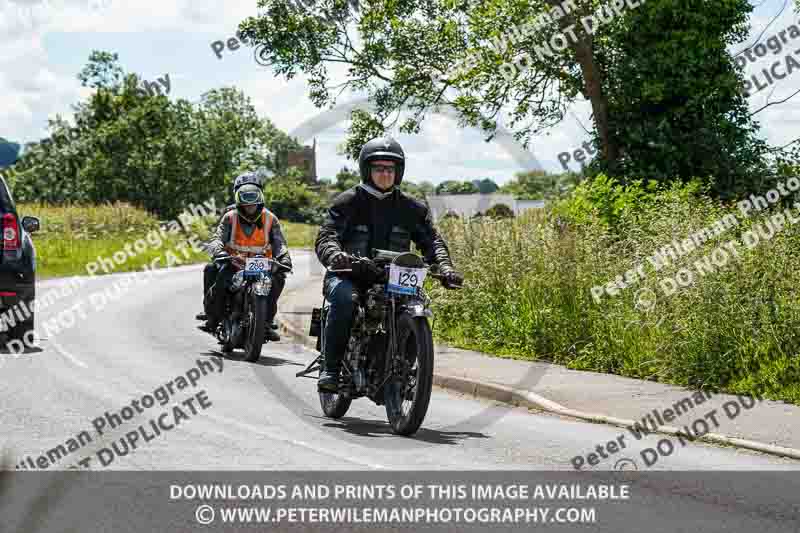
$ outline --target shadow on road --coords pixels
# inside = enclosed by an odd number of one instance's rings
[[[353,435],[365,437],[379,437],[390,436],[398,438],[402,438],[393,434],[387,422],[383,421],[368,421],[358,418],[344,417],[336,421],[329,420],[322,426],[342,430]],[[433,429],[428,429],[423,427],[416,434],[407,438],[433,444],[445,444],[452,445],[469,438],[489,439],[488,435],[479,432],[459,431],[441,431]]]
[[[300,366],[305,366],[301,363],[273,356],[262,355],[259,360],[251,364],[262,366],[270,366],[268,367],[289,365]],[[219,357],[231,361],[244,362],[244,355],[242,351],[236,350],[230,353],[226,353],[216,350],[212,350],[199,354],[201,355],[211,357]]]

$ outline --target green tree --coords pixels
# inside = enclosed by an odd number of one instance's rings
[[[358,185],[361,181],[360,175],[345,166],[337,173],[335,187],[338,191],[344,191]]]
[[[479,192],[478,188],[472,182],[463,182],[455,180],[445,180],[438,185],[435,190],[436,194],[476,194]]]
[[[477,188],[479,193],[484,194],[490,194],[494,193],[498,191],[499,187],[494,181],[488,178],[485,178],[481,180],[473,180],[472,183]]]
[[[562,174],[550,174],[542,170],[522,172],[516,173],[514,178],[500,188],[500,192],[512,194],[518,199],[539,200],[559,196],[572,190],[582,179],[579,174],[569,172]]]
[[[175,102],[162,95],[151,96],[137,89],[141,81],[135,74],[126,74],[118,64],[116,54],[94,51],[78,77],[84,85],[97,89],[87,101],[76,104],[74,127],[58,116],[50,122],[51,137],[30,145],[21,160],[8,175],[18,199],[52,202],[83,202],[128,201],[166,217],[173,217],[190,203],[200,203],[214,196],[222,203],[229,197],[231,181],[238,172],[262,167],[277,172],[284,171],[279,155],[282,150],[299,145],[265,119],[259,118],[248,98],[235,88],[221,88],[205,93],[197,105],[178,98]]]
[[[276,73],[291,77],[297,74],[308,75],[312,100],[319,106],[329,104],[345,88],[367,92],[376,105],[376,112],[354,111],[345,149],[353,158],[364,141],[397,125],[404,109],[413,114],[400,123],[401,132],[416,133],[432,109],[449,106],[458,111],[462,124],[481,128],[492,138],[500,111],[508,109],[509,124],[526,144],[532,136],[562,121],[567,110],[581,96],[590,102],[598,148],[597,166],[628,176],[651,171],[660,179],[687,179],[698,172],[721,177],[720,189],[737,187],[761,169],[760,159],[764,146],[755,139],[755,127],[740,89],[743,81],[726,49],[728,45],[742,42],[747,34],[747,17],[753,8],[746,0],[650,0],[596,25],[590,35],[580,20],[610,6],[608,1],[576,0],[572,13],[562,13],[559,0],[512,0],[504,2],[459,2],[447,0],[374,1],[354,14],[343,0],[321,0],[314,9],[303,12],[289,10],[288,0],[260,0],[264,11],[260,18],[248,18],[239,25],[242,38],[251,45],[263,45],[262,58],[272,64]],[[327,67],[344,63],[347,67],[347,82],[334,87]],[[548,47],[556,35],[568,35],[566,48],[559,52]],[[325,24],[315,17],[322,8],[332,15]],[[524,69],[513,74],[506,67],[515,61]],[[544,14],[552,19],[542,25],[536,24]],[[466,67],[456,72],[451,67],[466,61]],[[520,29],[512,39],[508,30]]]
[[[297,177],[280,177],[268,181],[264,187],[264,196],[267,207],[281,219],[297,222],[321,223],[323,212],[323,202],[321,198]]]

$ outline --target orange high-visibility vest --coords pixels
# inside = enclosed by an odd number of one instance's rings
[[[239,217],[236,210],[230,211],[227,215],[231,224],[231,230],[229,240],[224,246],[228,254],[249,257],[260,254],[272,259],[272,250],[269,240],[269,235],[273,221],[274,215],[264,208],[261,214],[262,227],[256,227],[251,235],[247,236],[244,231],[239,222]]]

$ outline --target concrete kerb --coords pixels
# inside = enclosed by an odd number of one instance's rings
[[[594,423],[599,423],[631,429],[635,427],[635,421],[607,415],[592,413],[571,409],[530,391],[463,377],[459,377],[435,372],[433,378],[434,385],[444,389],[466,394],[476,397],[531,409],[535,409]],[[773,455],[800,460],[800,450],[743,439],[715,433],[708,433],[697,437],[696,441],[736,447]],[[277,319],[281,330],[303,345],[313,349],[316,345],[316,341],[287,321]],[[685,435],[679,428],[663,425],[650,432],[675,436]]]

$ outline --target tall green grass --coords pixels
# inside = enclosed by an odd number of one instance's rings
[[[675,189],[645,194],[629,202],[618,200],[606,204],[578,195],[556,208],[531,212],[512,220],[444,221],[440,228],[467,282],[463,291],[445,291],[432,285],[436,315],[435,334],[442,341],[503,356],[551,361],[575,369],[604,372],[698,388],[744,393],[762,393],[800,404],[800,312],[799,285],[800,224],[790,225],[750,250],[740,245],[740,257],[701,277],[693,263],[731,239],[738,238],[763,216],[745,218],[731,205],[720,205],[691,187]],[[728,213],[733,213],[741,223],[657,272],[645,258],[674,239],[683,240]],[[645,266],[646,279],[598,303],[592,298],[591,287],[607,283],[642,262]],[[694,284],[666,297],[658,282],[682,268],[691,268],[695,273]],[[636,296],[645,288],[657,297],[653,307],[637,305]]]
[[[158,231],[160,224],[157,218],[143,210],[124,203],[103,205],[52,206],[40,204],[19,204],[18,211],[20,217],[28,215],[38,217],[41,222],[41,230],[32,234],[36,250],[38,275],[40,279],[52,277],[88,274],[85,266],[101,257],[110,258],[127,244],[146,237],[151,232]],[[201,263],[210,259],[207,253],[194,251],[187,245],[185,254],[178,246],[186,242],[190,234],[182,230],[178,232],[168,232],[160,245],[155,239],[140,253],[115,266],[113,272],[124,272],[140,270],[151,264],[156,257],[160,257],[159,267]],[[291,247],[309,247],[316,235],[316,227],[311,225],[282,222],[282,228]],[[220,217],[213,216],[195,220],[191,226],[191,233],[201,241],[208,241],[211,237]]]

